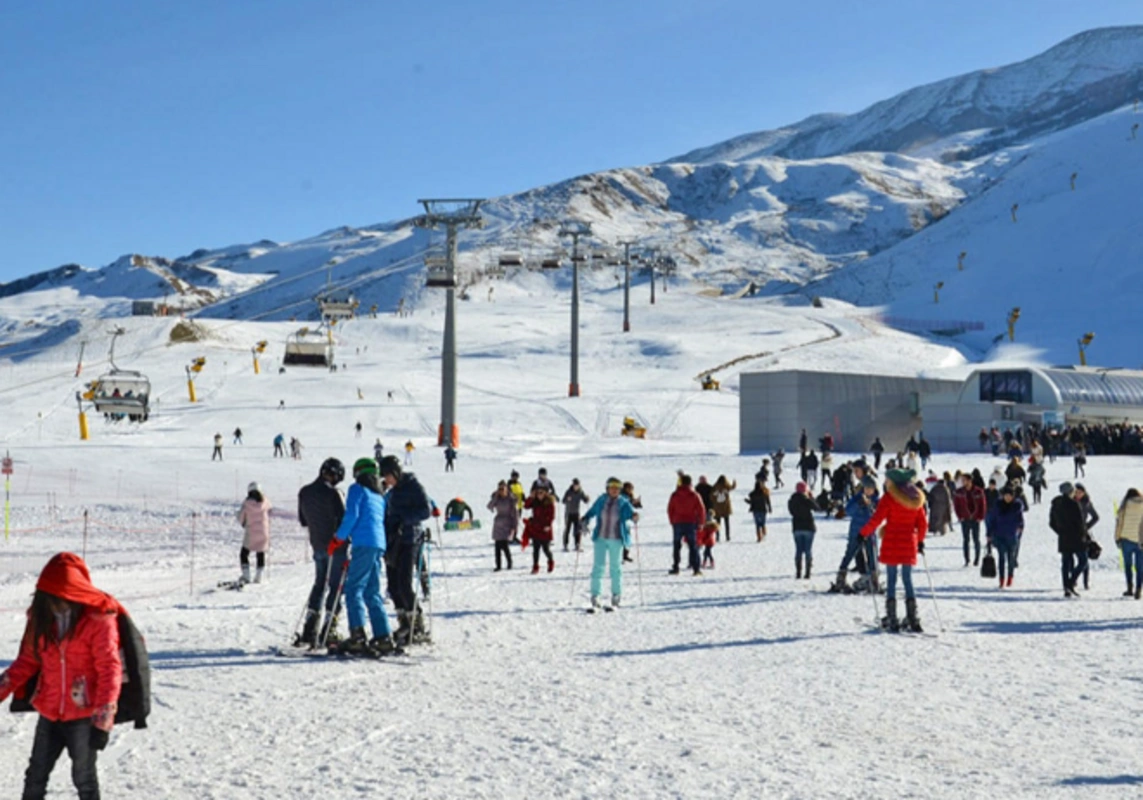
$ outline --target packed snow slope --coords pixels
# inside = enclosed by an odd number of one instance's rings
[[[967,798],[1130,797],[1137,793],[1141,604],[1124,598],[1110,535],[1112,503],[1143,478],[1138,459],[1091,458],[1088,487],[1104,520],[1095,531],[1106,551],[1082,600],[1063,601],[1054,542],[1043,505],[1031,511],[1015,586],[1001,591],[964,566],[958,536],[932,539],[926,554],[939,601],[939,620],[922,573],[916,576],[928,638],[871,634],[872,600],[824,594],[845,546],[845,521],[821,520],[811,580],[795,581],[787,501],[794,476],[789,461],[763,543],[757,543],[743,500],[759,460],[737,456],[736,372],[744,369],[831,368],[892,372],[959,367],[964,359],[950,348],[880,327],[851,306],[827,301],[822,309],[762,298],[714,298],[674,282],[650,307],[645,283],[635,288],[631,333],[621,333],[622,298],[609,269],[585,277],[580,398],[566,398],[568,295],[537,274],[501,281],[459,304],[461,457],[450,474],[434,444],[438,411],[442,297],[427,295],[411,316],[360,319],[338,327],[338,371],[276,366],[289,323],[203,319],[197,343],[167,344],[174,320],[124,319],[78,323],[98,355],[109,323],[125,325],[116,360],[150,375],[158,405],[142,426],[93,419],[91,440],[78,442],[73,395],[98,364],[75,379],[73,340],[0,363],[0,446],[13,455],[12,533],[0,546],[0,667],[14,658],[38,570],[56,550],[85,551],[97,584],[122,599],[147,637],[153,668],[154,711],[147,731],[118,728],[98,764],[107,797],[204,798],[420,797]],[[394,662],[304,660],[275,657],[269,648],[289,642],[313,575],[306,538],[294,519],[295,494],[329,455],[351,464],[378,439],[390,453],[413,440],[415,471],[439,504],[463,496],[486,526],[484,532],[433,534],[433,646]],[[494,574],[485,503],[497,480],[518,468],[527,484],[544,464],[562,492],[575,476],[594,499],[610,475],[633,481],[644,507],[617,614],[587,616],[589,555],[556,549],[555,570],[531,576],[529,555],[515,550],[514,569]],[[731,528],[703,576],[667,576],[672,551],[665,506],[678,470],[737,479]],[[252,479],[275,504],[268,582],[236,594],[215,587],[236,576],[241,535],[233,514]],[[17,797],[31,745],[34,717],[0,713],[0,796]],[[936,469],[992,468],[986,456],[937,454]],[[301,460],[271,458],[271,439],[279,432],[303,442]],[[719,372],[724,391],[701,392],[694,376],[742,356],[753,356]],[[188,403],[182,365],[203,354],[197,403]],[[618,435],[626,415],[639,415],[650,428],[645,441]],[[258,376],[252,372],[249,347],[260,338],[273,342]],[[53,776],[53,796],[69,796],[67,762]],[[1050,491],[1071,472],[1061,461],[1049,468]],[[209,460],[214,433],[224,435],[223,461]]]

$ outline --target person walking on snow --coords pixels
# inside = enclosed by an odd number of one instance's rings
[[[729,520],[732,513],[732,507],[731,492],[737,488],[737,482],[728,480],[725,475],[720,475],[716,480],[711,493],[711,510],[713,511],[715,520],[719,523],[719,527],[726,532],[728,543],[730,540],[730,524]]]
[[[96,764],[98,752],[106,747],[115,718],[124,669],[120,653],[117,615],[126,613],[114,598],[93,587],[87,566],[79,556],[65,552],[53,556],[41,572],[27,616],[18,656],[0,676],[0,703],[12,693],[22,698],[30,681],[38,679],[30,702],[39,714],[22,795],[27,800],[40,800],[46,796],[50,773],[65,748],[72,762],[71,777],[81,799],[98,800],[100,793]]]
[[[716,519],[712,518],[702,525],[697,536],[697,545],[702,548],[702,558],[701,565],[703,569],[714,568],[713,549],[719,538],[719,525]]]
[[[598,497],[583,518],[585,524],[594,519],[596,523],[592,534],[593,550],[593,563],[590,588],[592,610],[599,608],[605,562],[610,566],[611,605],[614,609],[620,606],[622,592],[622,551],[631,545],[630,524],[638,521],[639,516],[630,502],[621,492],[622,483],[618,478],[612,477],[607,480],[606,493]]]
[[[771,494],[763,479],[759,478],[756,482],[755,486],[748,496],[749,509],[752,514],[756,528],[757,542],[762,542],[767,534],[766,527],[767,515],[772,512]]]
[[[214,444],[211,460],[223,460],[222,451],[223,438],[220,433],[216,433],[213,440]]]
[[[239,445],[242,444],[242,432],[240,427],[236,427],[233,434],[233,444]]]
[[[531,542],[533,549],[533,562],[532,575],[537,574],[540,570],[540,555],[542,550],[547,558],[547,572],[553,572],[555,564],[551,549],[556,508],[555,500],[549,493],[546,487],[537,483],[533,485],[532,492],[524,503],[524,508],[532,511],[531,517],[525,521],[524,541]]]
[[[385,526],[389,544],[389,552],[386,560],[388,589],[398,613],[398,628],[394,635],[396,642],[402,646],[420,641],[428,634],[416,595],[414,582],[417,566],[421,564],[424,544],[424,523],[432,514],[433,506],[425,490],[413,473],[403,471],[395,456],[384,457],[379,467],[381,479],[387,488]]]
[[[1092,540],[1090,533],[1100,518],[1083,484],[1077,482],[1074,486],[1074,497],[1080,505],[1083,515],[1087,538],[1089,545]],[[1090,579],[1090,558],[1087,547],[1079,553],[1078,566],[1083,578],[1083,584],[1085,591],[1089,589]]]
[[[796,579],[803,579],[803,567],[805,580],[810,578],[812,567],[812,548],[816,530],[813,512],[819,509],[806,483],[802,481],[796,484],[795,491],[788,500],[787,508],[791,516],[792,530],[795,546]]]
[[[808,450],[799,460],[798,465],[802,478],[802,482],[806,483],[808,488],[812,490],[816,487],[817,477],[817,471],[819,467],[819,459],[813,450]]]
[[[566,553],[569,548],[569,538],[574,535],[574,547],[577,552],[581,550],[582,530],[580,526],[581,504],[586,504],[590,502],[590,498],[583,490],[578,478],[573,478],[572,482],[563,495],[562,500],[564,507],[564,517],[565,525],[563,535],[563,549]]]
[[[846,513],[850,520],[847,547],[839,567],[836,579],[830,591],[836,593],[846,593],[850,591],[846,580],[850,563],[854,560],[860,550],[864,549],[865,564],[869,572],[870,591],[877,591],[874,548],[875,540],[861,536],[861,530],[871,517],[880,500],[876,481],[868,475],[862,479],[859,490],[849,498],[845,506]]]
[[[1049,526],[1058,536],[1058,551],[1061,557],[1061,574],[1065,597],[1078,597],[1076,582],[1081,572],[1076,560],[1079,554],[1087,551],[1087,531],[1084,521],[1082,508],[1074,496],[1074,486],[1066,481],[1059,484],[1059,494],[1051,503],[1049,515]]]
[[[960,479],[961,484],[953,495],[953,506],[961,527],[964,562],[966,568],[970,563],[970,541],[972,545],[972,564],[979,566],[981,548],[980,525],[987,514],[988,507],[985,491],[974,484],[971,474],[961,472]]]
[[[329,546],[344,517],[345,503],[337,486],[345,477],[345,467],[337,458],[328,458],[321,465],[318,476],[313,482],[302,487],[298,493],[298,519],[301,526],[307,529],[314,565],[314,581],[310,591],[304,626],[294,646],[316,647],[320,643],[336,643],[339,638],[337,628],[341,599],[338,592],[347,563],[347,548],[336,548],[331,555]],[[324,598],[325,618],[319,630],[318,625]]]
[[[709,516],[712,510],[712,491],[713,487],[709,483],[705,475],[700,475],[698,482],[693,488],[698,494],[702,500],[703,506],[706,513]]]
[[[879,437],[875,437],[874,441],[869,448],[874,457],[874,470],[880,470],[881,461],[885,448]]]
[[[378,464],[371,458],[360,458],[353,465],[354,482],[348,489],[345,514],[327,548],[327,552],[331,557],[348,543],[353,544],[344,586],[345,603],[349,622],[349,636],[339,644],[338,651],[344,654],[385,656],[401,652],[395,643],[382,596],[380,579],[383,559],[387,549],[385,522],[387,503],[378,474]],[[372,639],[367,639],[365,629],[367,614],[373,633]]]
[[[360,438],[362,434],[363,426],[361,422],[357,421],[355,424],[355,438]]]
[[[278,433],[273,440],[273,455],[275,458],[280,457],[285,457],[284,447],[285,439],[283,433]]]
[[[495,513],[491,533],[495,549],[495,571],[501,571],[502,556],[506,559],[507,569],[512,570],[512,558],[509,545],[518,528],[520,512],[515,498],[510,491],[506,481],[501,480],[487,505],[487,509]]]
[[[243,544],[240,551],[241,583],[251,583],[249,556],[252,552],[256,554],[256,571],[252,582],[257,583],[262,581],[270,539],[269,513],[273,505],[264,496],[257,482],[251,482],[248,486],[248,494],[237,514],[238,521],[244,530]]]
[[[640,498],[635,493],[633,483],[629,481],[625,481],[622,485],[620,494],[626,498],[637,512],[642,509],[643,505]],[[630,555],[630,547],[624,547],[622,555],[623,561],[627,563],[634,562]]]
[[[673,564],[668,574],[677,575],[680,571],[681,544],[685,541],[688,547],[688,563],[695,576],[702,575],[697,544],[697,535],[699,527],[705,524],[707,515],[706,510],[700,495],[692,486],[691,475],[682,474],[679,478],[678,486],[670,497],[667,509],[668,517],[673,533]]]
[[[1024,527],[1023,506],[1016,497],[1015,487],[1011,484],[1006,484],[1000,492],[1000,499],[989,512],[991,518],[989,529],[991,533],[987,546],[996,548],[999,584],[999,588],[1011,587],[1017,562],[1017,554]]]
[[[379,463],[384,456],[384,449],[381,440],[377,438],[373,447],[373,453],[374,459]]]
[[[1137,489],[1128,489],[1116,515],[1115,540],[1121,551],[1127,586],[1124,595],[1139,600],[1143,595],[1143,497]]]
[[[900,628],[896,612],[896,584],[899,571],[905,588],[906,610],[906,625],[911,632],[923,632],[917,612],[915,593],[912,578],[912,570],[916,563],[918,553],[924,553],[924,541],[928,527],[923,494],[914,484],[915,472],[909,469],[896,468],[886,471],[885,492],[881,498],[873,515],[861,530],[861,536],[868,537],[875,535],[879,527],[884,523],[879,561],[886,566],[886,615],[882,622],[883,627],[895,633]]]
[[[786,455],[783,449],[779,448],[775,453],[771,454],[771,458],[773,465],[773,472],[775,483],[775,488],[782,488],[784,484],[781,478],[782,473],[783,461]]]
[[[454,465],[457,455],[457,451],[449,444],[444,451],[444,455],[446,460],[445,467],[445,472],[450,472],[454,471]]]

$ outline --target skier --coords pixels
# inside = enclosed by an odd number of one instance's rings
[[[689,555],[688,562],[695,576],[702,575],[697,544],[697,534],[699,527],[706,523],[707,513],[701,496],[692,486],[692,477],[683,473],[679,478],[678,486],[670,497],[667,510],[669,522],[673,531],[673,564],[669,574],[676,575],[680,572],[681,543],[686,540]]]
[[[304,626],[294,646],[316,647],[320,642],[332,643],[338,642],[337,625],[341,600],[338,593],[347,564],[345,548],[336,548],[332,555],[328,552],[330,542],[340,525],[345,513],[345,503],[337,486],[345,477],[345,467],[337,458],[327,458],[320,467],[318,476],[313,482],[302,487],[298,493],[298,523],[308,530],[309,541],[313,551],[314,581],[310,592]],[[323,596],[325,600],[325,620],[318,629]]]
[[[775,488],[780,488],[785,485],[781,479],[783,461],[785,457],[784,449],[780,448],[774,453],[770,455],[773,463],[773,471],[775,482]]]
[[[363,426],[361,422],[357,421],[355,424],[355,438],[360,438],[362,434]]]
[[[494,511],[494,518],[492,528],[492,537],[495,549],[495,571],[501,571],[501,556],[505,557],[507,564],[507,569],[512,570],[512,558],[509,545],[511,540],[515,535],[519,522],[519,510],[515,498],[510,491],[506,481],[502,480],[498,483],[497,490],[493,493],[487,505],[488,510]]]
[[[466,513],[471,524],[473,518],[473,513],[471,508],[461,497],[455,497],[446,504],[445,513],[446,522],[462,522]]]
[[[353,548],[344,585],[345,602],[349,621],[349,636],[338,645],[337,652],[348,655],[385,656],[402,652],[394,641],[381,592],[380,576],[387,545],[385,522],[388,504],[378,477],[378,464],[371,458],[360,458],[353,465],[354,484],[349,487],[344,516],[326,550],[331,557],[349,541]],[[367,640],[365,631],[367,613],[374,636]]]
[[[796,579],[802,579],[804,565],[804,576],[807,580],[811,577],[812,563],[812,549],[816,528],[813,512],[819,509],[806,483],[803,481],[796,484],[795,491],[788,500],[787,508],[791,516],[792,529],[795,546]]]
[[[285,439],[283,433],[278,433],[273,440],[273,456],[276,458],[285,456],[284,449],[284,445]]]
[[[1121,551],[1124,570],[1127,584],[1127,588],[1123,596],[1128,597],[1134,596],[1137,601],[1143,597],[1143,534],[1143,497],[1137,489],[1129,488],[1117,512],[1116,520],[1115,539]]]
[[[997,549],[997,557],[999,588],[1011,587],[1017,562],[1017,554],[1024,527],[1023,506],[1016,498],[1016,490],[1012,484],[1006,484],[1000,492],[1000,500],[989,512],[991,518],[989,526],[991,533],[988,545]]]
[[[582,530],[580,526],[581,504],[586,504],[591,501],[582,488],[578,478],[574,478],[562,497],[565,525],[563,536],[563,549],[566,553],[569,548],[569,536],[574,536],[574,545],[577,552],[582,550]]]
[[[1089,545],[1092,540],[1090,532],[1098,522],[1100,518],[1083,484],[1077,482],[1074,486],[1074,497],[1079,504],[1083,513],[1084,523],[1087,534],[1086,540]],[[1085,590],[1089,590],[1090,576],[1090,559],[1088,550],[1086,546],[1078,555],[1078,567],[1083,577],[1083,585]]]
[[[972,476],[968,473],[961,473],[960,478],[961,484],[953,494],[953,505],[961,527],[963,544],[964,566],[970,566],[970,539],[973,546],[973,553],[971,563],[978,566],[980,561],[980,523],[986,515],[988,510],[987,498],[983,489],[974,485]]]
[[[874,441],[869,448],[874,457],[874,469],[879,471],[880,467],[881,461],[885,448],[879,437],[875,437]]]
[[[730,524],[729,519],[732,513],[731,492],[737,488],[737,482],[728,480],[725,475],[720,475],[716,481],[711,492],[711,509],[720,529],[724,529],[727,535],[727,541],[730,542]]]
[[[537,482],[533,487],[531,494],[525,501],[524,508],[532,510],[532,515],[525,523],[524,542],[530,540],[533,548],[533,562],[532,575],[537,574],[540,569],[540,554],[542,550],[547,557],[547,572],[553,572],[555,564],[551,549],[556,505],[554,498],[548,493],[548,489]]]
[[[864,551],[864,562],[869,575],[871,591],[877,591],[875,564],[874,539],[861,537],[861,529],[872,516],[880,498],[877,489],[877,482],[870,476],[865,476],[862,480],[858,491],[846,502],[845,512],[850,519],[847,545],[835,582],[828,590],[832,593],[848,593],[852,591],[847,584],[848,567],[860,551]]]
[[[757,542],[762,542],[767,534],[766,527],[767,515],[772,512],[771,495],[763,479],[758,478],[754,487],[748,497],[749,508],[752,514],[756,528]]]
[[[253,579],[253,583],[260,583],[263,577],[270,538],[269,512],[273,506],[263,494],[257,482],[251,482],[248,486],[248,494],[237,514],[237,518],[244,530],[243,544],[240,553],[241,577],[239,582],[243,584],[251,582],[249,558],[251,552],[256,553],[256,571]]]
[[[386,560],[389,593],[398,612],[398,628],[394,636],[399,644],[416,643],[427,635],[422,611],[416,598],[414,580],[416,565],[420,563],[424,542],[423,523],[431,516],[431,505],[427,493],[413,473],[403,471],[395,456],[385,456],[380,465],[380,475],[387,488],[385,526],[389,544],[389,554]]]
[[[211,460],[223,460],[222,453],[222,448],[223,440],[220,433],[216,433],[213,440],[214,444]]]
[[[18,655],[0,677],[0,703],[13,693],[20,697],[33,679],[38,679],[30,701],[39,714],[22,796],[28,800],[44,798],[53,767],[65,747],[72,762],[71,776],[80,798],[98,798],[100,794],[96,764],[98,752],[106,748],[115,717],[124,668],[121,658],[117,615],[125,612],[115,599],[92,585],[88,568],[78,556],[66,552],[53,555],[38,577]]]
[[[629,481],[625,481],[622,485],[621,490],[621,495],[627,499],[636,511],[641,510],[643,506],[641,498],[635,495],[633,483]],[[623,549],[622,558],[624,562],[633,563],[633,560],[630,555],[630,548],[626,545]]]
[[[593,566],[591,576],[591,607],[593,611],[601,606],[602,577],[605,561],[610,565],[611,608],[619,608],[622,594],[622,550],[631,546],[630,523],[638,521],[639,516],[629,501],[621,493],[622,483],[618,478],[610,477],[607,481],[605,494],[598,497],[583,518],[585,524],[594,518],[596,522],[592,535],[593,549]]]
[[[374,459],[379,462],[384,457],[383,446],[381,440],[377,438],[373,447]]]
[[[896,584],[899,570],[904,585],[906,602],[906,625],[910,631],[920,633],[922,629],[916,609],[916,601],[912,578],[912,570],[916,563],[918,553],[924,553],[924,541],[928,525],[924,507],[924,494],[914,485],[915,473],[911,469],[899,469],[886,470],[885,494],[881,498],[873,515],[861,530],[861,536],[870,537],[884,524],[879,561],[886,566],[886,613],[882,626],[894,633],[900,629],[896,611]]]
[[[233,434],[233,444],[239,445],[242,444],[242,432],[240,427],[236,427]]]
[[[450,472],[454,471],[454,465],[457,455],[457,451],[449,444],[444,451],[444,455],[446,460],[445,467],[445,472]]]
[[[404,466],[411,466],[413,461],[413,454],[415,447],[412,441],[408,440],[404,446],[404,453],[405,451],[404,462]]]

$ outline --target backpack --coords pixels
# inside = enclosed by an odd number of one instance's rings
[[[118,614],[117,620],[120,643],[120,653],[123,675],[114,724],[133,722],[136,729],[148,728],[146,719],[150,712],[151,700],[149,659],[144,638],[135,626],[128,614]],[[31,700],[34,695],[38,679],[38,674],[25,684],[22,696],[13,696],[10,709],[14,713],[34,711]]]

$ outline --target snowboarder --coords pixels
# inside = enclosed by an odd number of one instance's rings
[[[285,456],[284,447],[285,439],[283,433],[278,433],[273,440],[273,449],[274,447],[273,456],[276,458]]]
[[[378,474],[378,464],[371,458],[360,458],[353,465],[354,484],[348,490],[345,514],[326,550],[331,557],[349,541],[353,548],[344,585],[345,600],[349,624],[349,636],[338,645],[338,652],[349,655],[380,656],[399,654],[401,650],[394,641],[380,586],[382,563],[387,547],[385,520],[388,506]],[[365,631],[367,613],[374,636],[367,640]]]
[[[72,761],[71,778],[81,798],[98,798],[100,793],[96,764],[98,752],[106,748],[115,717],[123,673],[116,614],[125,612],[115,599],[92,586],[88,569],[80,557],[66,551],[51,558],[38,578],[18,656],[0,677],[0,702],[13,693],[21,697],[32,679],[39,677],[30,701],[39,714],[22,796],[26,798],[45,798],[50,773],[65,747]]]
[[[668,519],[673,531],[673,563],[669,574],[677,575],[680,571],[681,544],[685,540],[688,547],[688,563],[694,575],[702,575],[699,553],[697,546],[697,535],[699,527],[706,523],[707,513],[701,496],[692,485],[691,475],[682,474],[679,478],[678,485],[669,500],[667,509]]]
[[[495,549],[495,571],[501,571],[502,556],[506,559],[507,569],[512,570],[512,559],[509,545],[517,530],[520,516],[516,500],[510,491],[506,481],[500,480],[486,507],[495,514],[491,533]]]
[[[896,613],[896,584],[899,571],[904,585],[906,602],[906,625],[910,631],[920,633],[922,629],[916,609],[916,599],[912,578],[912,570],[916,563],[917,553],[924,553],[924,541],[928,526],[923,493],[913,482],[916,476],[912,470],[896,468],[886,472],[885,493],[881,498],[873,515],[861,530],[861,536],[870,537],[884,524],[879,561],[886,566],[886,614],[881,624],[889,631],[896,632],[901,628]]]
[[[318,476],[313,482],[302,487],[298,494],[298,523],[307,530],[313,552],[314,580],[310,593],[303,630],[294,645],[314,647],[321,643],[334,643],[338,642],[337,621],[340,614],[340,599],[338,592],[347,563],[346,548],[337,548],[330,555],[329,545],[345,514],[345,503],[337,486],[345,477],[345,467],[337,458],[328,458],[321,465]],[[324,595],[325,617],[319,630],[319,624]]]
[[[795,491],[788,500],[787,508],[791,516],[792,529],[795,546],[796,579],[810,579],[812,568],[812,548],[816,530],[813,512],[819,509],[806,482],[802,481],[796,484]]]
[[[605,562],[610,566],[611,608],[618,608],[621,602],[622,590],[622,550],[631,546],[630,523],[638,521],[639,516],[627,498],[621,495],[622,483],[618,478],[612,477],[607,480],[606,493],[598,497],[583,518],[585,524],[593,519],[597,520],[592,534],[593,550],[593,566],[591,576],[591,606],[594,611],[601,606],[602,579]]]
[[[757,478],[755,486],[748,496],[748,504],[755,523],[757,542],[762,542],[767,534],[766,528],[767,515],[772,512],[772,508],[770,492],[762,478]]]
[[[464,520],[465,513],[467,514],[469,523],[473,521],[473,513],[471,508],[461,497],[455,497],[446,504],[445,513],[446,522],[460,522]]]
[[[233,444],[239,445],[242,444],[242,432],[240,427],[236,427],[233,434]]]
[[[846,549],[839,567],[835,582],[829,591],[837,593],[848,593],[847,576],[850,563],[857,556],[859,551],[864,551],[864,561],[870,577],[870,590],[877,591],[875,563],[875,539],[861,537],[861,530],[871,517],[880,500],[876,481],[870,476],[865,476],[862,480],[859,490],[848,499],[845,510],[850,521]]]
[[[1116,520],[1115,539],[1121,551],[1127,586],[1124,595],[1139,600],[1143,595],[1143,542],[1143,497],[1137,489],[1129,488],[1126,493],[1117,513]]]
[[[412,472],[404,472],[396,457],[391,455],[384,458],[379,467],[381,478],[387,488],[385,526],[391,550],[386,561],[389,594],[398,612],[398,628],[394,635],[398,644],[417,643],[427,634],[422,611],[416,598],[414,581],[417,565],[421,563],[424,540],[423,523],[430,518],[432,512],[431,503],[425,490]]]
[[[989,528],[991,534],[987,546],[996,548],[999,584],[999,588],[1011,587],[1016,566],[1020,539],[1024,529],[1023,506],[1016,498],[1016,490],[1012,484],[1006,484],[1000,492],[1000,499],[989,512],[991,518]]]
[[[404,466],[411,466],[413,461],[413,454],[415,447],[412,441],[408,440],[404,446]]]
[[[530,539],[533,549],[533,563],[532,574],[537,574],[540,569],[540,554],[542,550],[547,558],[547,572],[553,572],[555,564],[551,549],[556,503],[546,487],[536,482],[523,507],[532,511],[531,517],[525,521],[524,536],[525,546]]]
[[[566,553],[569,548],[569,538],[574,537],[574,544],[576,551],[580,551],[582,547],[582,531],[580,526],[581,504],[586,504],[590,501],[589,496],[583,490],[578,478],[574,478],[562,497],[565,526],[563,534],[563,549]]]
[[[222,449],[223,440],[220,433],[216,433],[213,440],[214,444],[211,460],[223,460]]]
[[[252,583],[260,583],[263,579],[270,539],[269,513],[272,507],[270,501],[264,496],[258,483],[252,481],[248,486],[248,494],[237,514],[237,518],[244,531],[243,543],[240,552],[241,577],[239,582],[243,584],[251,582],[249,557],[252,552],[256,554],[256,569]]]
[[[446,460],[445,467],[445,472],[450,472],[454,471],[454,465],[457,455],[457,451],[449,444],[444,451],[444,455]]]

